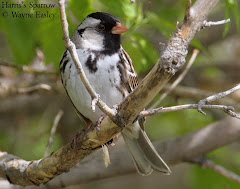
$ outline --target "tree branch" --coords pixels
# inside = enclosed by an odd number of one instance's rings
[[[226,91],[218,93],[219,94],[215,94],[199,101],[198,106],[198,110],[199,112],[204,114],[205,116],[205,112],[202,111],[202,106],[208,104],[206,103],[212,102],[225,97],[226,96],[231,94],[236,91],[240,89],[240,84],[238,84],[238,85]]]
[[[139,114],[139,118],[145,117],[147,116],[151,116],[157,114],[169,112],[180,111],[180,110],[193,109],[198,109],[199,105],[197,104],[184,104],[186,105],[181,105],[168,107],[164,108],[162,107],[154,109],[149,110],[145,110],[143,111]],[[226,113],[233,117],[240,119],[240,115],[234,112],[234,108],[232,106],[218,105],[203,105],[202,108],[207,109],[217,109],[222,110]]]
[[[187,98],[198,101],[202,99],[206,98],[213,95],[213,92],[208,91],[194,88],[193,87],[185,86],[178,85],[176,88],[175,87],[171,93],[171,95],[174,95],[181,98]],[[221,104],[223,104],[233,106],[236,108],[234,109],[240,110],[240,106],[236,100],[234,100],[230,97],[227,96],[222,99],[220,99],[216,100],[216,103]],[[168,90],[170,86],[169,84],[166,84],[163,89],[166,90]]]
[[[168,90],[163,93],[157,102],[156,102],[152,105],[150,109],[155,108],[164,100],[162,99],[165,99],[172,91],[184,78],[190,69],[196,58],[199,52],[199,50],[195,49],[194,48],[193,53],[188,63],[187,64],[185,69],[184,70],[173,83],[168,89]]]
[[[45,157],[47,156],[52,145],[54,135],[59,124],[59,122],[64,113],[63,110],[59,110],[56,116],[55,117],[51,131],[47,146],[44,156]]]
[[[215,21],[216,22],[210,21],[206,21],[206,19],[203,23],[203,27],[202,25],[203,28],[206,27],[214,26],[219,25],[225,24],[230,22],[230,19],[225,19],[227,20]]]
[[[0,61],[0,66],[2,66],[16,69],[22,72],[34,74],[39,75],[57,75],[56,71],[43,70],[35,69],[30,66],[25,66],[27,65],[22,66],[18,65],[5,62],[1,60]]]
[[[35,93],[41,91],[48,91],[46,92],[52,91],[52,86],[51,86],[47,84],[43,84],[45,83],[38,84],[31,86],[23,88],[22,86],[22,88],[18,88],[14,86],[4,86],[4,85],[0,83],[0,97],[3,97],[8,96],[8,97],[13,95],[24,94],[30,94]]]
[[[192,163],[195,163],[199,165],[203,168],[207,168],[212,170],[221,175],[229,179],[234,181],[239,184],[240,184],[240,176],[228,170],[222,166],[216,164],[211,160],[203,156],[200,157],[193,160],[192,159]]]
[[[153,144],[169,166],[184,162],[190,162],[196,158],[213,150],[238,140],[240,136],[240,120],[228,117],[224,119],[198,130],[179,137],[168,139],[164,141],[160,141]],[[51,187],[57,188],[66,183],[77,184],[84,183],[105,178],[110,178],[117,175],[125,175],[131,173],[136,173],[134,165],[126,147],[119,144],[119,143],[115,146],[109,148],[111,160],[111,165],[107,168],[104,167],[104,163],[102,159],[102,150],[99,150],[91,156],[80,162],[77,168],[72,169],[66,174],[58,176],[53,180],[46,184],[46,188]],[[21,167],[27,167],[30,162],[19,159],[14,159],[15,157],[2,151],[0,154],[0,176],[3,177],[18,173]],[[17,177],[18,185],[23,178],[27,180],[26,176],[36,176],[33,172],[32,175],[23,175],[26,177]],[[44,161],[50,166],[52,165],[51,161],[44,160],[44,158],[38,162]],[[38,174],[38,179],[46,177],[45,172],[40,172],[43,176],[41,178]],[[63,158],[66,164],[66,158],[63,152]],[[56,168],[61,169],[61,166]],[[42,182],[47,180],[42,179]],[[74,159],[73,154],[72,157]],[[16,181],[12,178],[12,180]]]
[[[150,116],[161,113],[168,112],[177,111],[187,109],[197,109],[199,112],[204,114],[205,115],[207,114],[201,110],[203,109],[201,108],[212,109],[218,109],[222,110],[226,113],[233,117],[240,119],[240,115],[238,115],[235,111],[234,113],[234,109],[232,106],[220,105],[207,105],[207,103],[215,101],[224,97],[240,89],[240,84],[239,84],[233,88],[229,89],[229,90],[212,95],[202,100],[200,100],[198,104],[190,104],[174,106],[165,108],[161,107],[156,109],[145,110],[141,112],[140,113],[138,118],[147,117],[145,116]],[[170,89],[173,89],[173,86],[178,83],[174,81],[173,85],[170,86]],[[175,80],[178,81],[180,80]]]

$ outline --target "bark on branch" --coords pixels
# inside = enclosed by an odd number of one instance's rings
[[[183,162],[192,162],[196,158],[201,156],[215,149],[231,143],[239,139],[240,137],[240,120],[228,117],[201,129],[176,138],[167,139],[166,141],[161,141],[154,144],[157,150],[162,156],[168,165],[174,165]],[[131,173],[136,173],[136,171],[126,147],[117,145],[110,148],[111,165],[107,168],[104,167],[104,164],[102,159],[101,150],[97,151],[94,157],[90,157],[80,162],[77,168],[72,169],[69,173],[58,177],[46,184],[46,188],[57,188],[62,186],[62,184],[67,185],[70,181],[71,185],[89,182],[95,180],[106,178],[110,178],[117,175],[125,175]],[[18,159],[11,159],[16,157],[6,153],[0,153],[0,176],[4,177],[6,173],[2,170],[12,168],[12,172],[19,172],[20,166],[26,168],[30,162]],[[10,160],[8,162],[4,159]]]

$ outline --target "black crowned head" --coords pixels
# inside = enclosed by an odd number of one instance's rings
[[[106,54],[110,55],[116,52],[120,49],[121,43],[121,39],[120,34],[126,32],[127,28],[121,24],[119,20],[113,16],[107,13],[99,12],[98,12],[88,15],[85,19],[79,26],[75,32],[72,38],[78,49],[79,48],[87,49],[95,51],[100,51]]]

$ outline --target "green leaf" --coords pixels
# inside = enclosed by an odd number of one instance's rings
[[[238,32],[240,32],[240,16],[238,4],[237,0],[231,0],[234,1],[230,4],[231,8],[232,11],[234,16],[235,22],[237,29]]]
[[[204,47],[200,41],[196,39],[194,39],[191,41],[191,45],[196,48],[205,53],[205,54],[209,54],[208,50]]]
[[[228,0],[225,0],[225,19],[231,18],[230,17],[230,12],[229,5],[230,7],[229,2]],[[230,23],[226,23],[224,26],[223,36],[224,38],[227,34],[230,28]]]
[[[158,15],[152,12],[148,12],[147,15],[148,22],[151,26],[155,27],[158,31],[166,37],[168,38],[173,31],[175,30],[176,27],[177,26],[172,23],[174,22],[171,22],[163,17],[161,17]]]
[[[37,33],[38,38],[36,39],[35,39],[40,46],[44,53],[46,63],[52,63],[58,68],[61,57],[65,47],[64,46],[62,38],[62,30],[60,21],[59,17],[60,17],[58,9],[54,10],[55,15],[56,15],[54,19],[50,20],[46,19],[41,20],[41,22],[38,27],[39,27]]]
[[[151,65],[155,64],[159,57],[159,55],[155,49],[149,41],[141,34],[134,32],[129,38],[123,42],[123,46],[130,56],[133,62],[135,69],[137,73],[142,72],[144,72],[148,70],[150,66]]]
[[[59,10],[57,7],[57,2],[55,2],[55,8],[31,8],[29,3],[36,3],[39,1],[32,1],[30,0],[22,2],[27,6],[21,9],[17,8],[7,8],[2,11],[7,11],[9,15],[7,18],[1,20],[1,28],[0,30],[4,33],[14,58],[16,64],[22,64],[26,65],[30,63],[33,59],[35,52],[36,47],[39,47],[43,50],[47,63],[52,62],[58,67],[59,61],[64,48],[62,40],[62,32],[61,25],[59,17]],[[27,13],[33,14],[33,18],[13,18],[12,12]],[[37,18],[36,15],[37,11],[43,14],[53,14],[55,18]],[[8,3],[14,3],[12,0]]]
[[[235,22],[238,33],[240,33],[240,13],[237,0],[225,0],[225,19],[231,18],[230,17],[230,9],[233,14],[233,15]],[[230,28],[230,23],[226,23],[224,29],[223,36],[224,38],[227,34]]]
[[[35,11],[32,12],[30,8],[26,8],[19,10],[19,8],[2,8],[1,12],[5,11],[8,15],[9,16],[5,18],[1,17],[1,29],[0,29],[4,34],[7,40],[7,41],[15,60],[14,60],[16,64],[29,64],[33,57],[35,52],[33,49],[35,48],[36,44],[34,39],[37,37],[36,34],[39,22],[39,19],[35,18],[36,17],[30,18],[19,18],[13,17],[14,12],[26,13],[30,14],[31,13],[35,14]],[[13,1],[8,1],[8,3],[13,3]],[[26,4],[30,1],[25,1],[25,5]]]
[[[79,23],[89,14],[93,12],[93,10],[91,6],[91,0],[80,0],[82,1],[76,0],[70,0],[68,3],[68,7],[67,11],[71,11],[79,22]],[[69,19],[70,21],[72,20],[70,19]]]
[[[209,67],[211,66],[205,68],[203,73],[205,78],[213,79],[220,78],[218,79],[223,79],[225,74],[224,71],[220,70],[221,69],[214,67]]]
[[[114,13],[114,16],[119,17],[117,18],[125,16],[126,11],[123,10],[123,4],[127,2],[125,1],[120,1],[116,0],[118,1],[108,0],[100,0],[100,2],[104,5],[106,10],[105,11],[109,13],[113,13],[112,14]],[[131,14],[130,12],[129,14]]]

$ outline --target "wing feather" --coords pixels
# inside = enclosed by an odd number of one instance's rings
[[[120,52],[121,63],[123,64],[124,70],[119,70],[125,73],[120,73],[126,77],[124,80],[125,89],[126,88],[127,88],[129,93],[135,89],[138,85],[138,78],[132,63],[132,61],[131,59],[125,50],[121,47]],[[130,88],[130,92],[129,90]],[[126,86],[127,85],[129,86]]]

